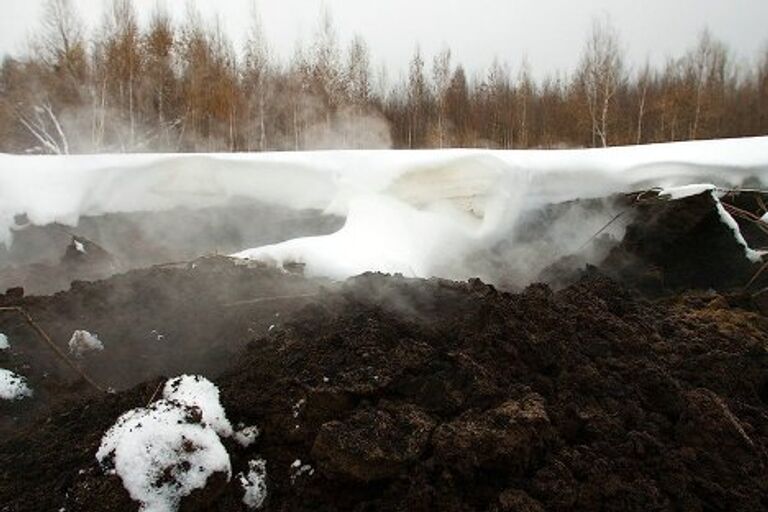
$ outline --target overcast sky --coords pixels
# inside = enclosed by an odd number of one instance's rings
[[[446,44],[451,47],[455,61],[461,61],[472,73],[485,69],[496,56],[516,67],[525,54],[537,76],[554,71],[570,71],[577,61],[592,18],[607,15],[619,30],[630,61],[641,65],[647,58],[653,63],[662,63],[668,56],[679,55],[695,42],[698,33],[706,26],[742,59],[753,59],[768,43],[768,0],[257,0],[266,32],[275,50],[286,58],[292,53],[297,38],[309,39],[316,27],[318,14],[324,4],[330,9],[341,38],[345,42],[355,32],[362,34],[370,45],[375,64],[383,61],[390,69],[390,78],[396,78],[404,68],[418,41],[429,63],[431,56]],[[19,54],[25,47],[25,42],[38,23],[43,0],[0,0],[0,53]],[[218,11],[225,28],[239,42],[248,25],[251,0],[197,0],[200,10],[208,17]],[[93,26],[99,22],[105,0],[73,0],[82,16]],[[151,11],[157,0],[133,0],[143,18]],[[184,11],[185,0],[165,0],[179,19]]]

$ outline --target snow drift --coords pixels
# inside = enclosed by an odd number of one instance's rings
[[[314,208],[346,217],[345,225],[332,235],[292,239],[278,244],[244,249],[235,256],[281,264],[303,264],[306,273],[342,279],[365,271],[382,271],[422,277],[433,276],[461,279],[476,275],[494,282],[493,258],[516,262],[523,280],[531,278],[557,255],[574,251],[614,215],[609,206],[591,212],[576,208],[525,244],[518,242],[519,228],[528,215],[549,204],[579,199],[597,198],[656,187],[667,188],[704,183],[723,188],[762,187],[768,178],[768,137],[758,138],[691,142],[605,149],[500,151],[478,150],[404,151],[338,151],[291,153],[163,155],[0,156],[0,239],[8,245],[21,213],[31,224],[61,223],[75,225],[81,216],[117,212],[156,211],[178,207],[199,208],[223,204],[234,198],[246,198],[298,209]],[[607,234],[622,237],[622,226],[618,223]]]

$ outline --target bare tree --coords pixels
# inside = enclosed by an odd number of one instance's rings
[[[102,86],[112,99],[113,105],[120,114],[127,127],[127,141],[123,140],[121,147],[137,148],[137,120],[138,82],[142,72],[142,57],[141,38],[135,11],[131,0],[112,0],[106,9],[101,38],[100,64],[99,66],[102,79]],[[118,125],[116,133],[122,139],[122,125]]]
[[[531,75],[530,65],[526,57],[524,57],[519,71],[517,83],[517,88],[520,107],[519,121],[520,127],[520,145],[524,148],[528,147],[529,143],[529,104],[535,93],[535,85]]]
[[[20,111],[17,113],[19,121],[40,144],[44,147],[47,152],[54,154],[69,154],[70,152],[68,140],[60,123],[49,102],[45,101],[41,105],[33,107],[31,115],[27,115]]]
[[[690,131],[690,138],[695,140],[699,136],[702,120],[705,114],[707,95],[711,101],[713,95],[720,91],[725,81],[725,76],[728,59],[728,52],[724,44],[714,38],[707,28],[700,35],[696,48],[687,54],[682,61],[687,77],[692,83],[694,91],[694,106],[693,119]]]
[[[258,132],[258,149],[264,151],[267,147],[266,110],[267,97],[270,93],[269,75],[271,74],[272,58],[268,42],[265,36],[259,11],[255,1],[252,4],[251,16],[252,20],[245,46],[244,75],[244,86],[252,102],[256,102],[256,109]]]
[[[71,80],[78,81],[82,79],[85,72],[86,60],[86,48],[84,27],[73,5],[71,0],[46,0],[43,7],[42,30],[35,44],[40,59],[48,66],[57,70],[63,70],[67,72]]]
[[[332,116],[335,110],[341,103],[344,90],[342,79],[341,58],[336,31],[330,10],[324,7],[321,13],[311,52],[311,67],[313,92],[322,98],[325,104],[327,126],[330,130]]]
[[[593,20],[592,29],[583,53],[579,74],[581,84],[586,100],[592,127],[592,146],[596,145],[598,137],[602,146],[607,147],[609,140],[609,114],[612,103],[617,92],[625,78],[623,63],[623,54],[617,32],[608,19],[598,20]]]
[[[451,53],[450,49],[446,47],[433,58],[432,75],[437,106],[438,137],[439,147],[443,148],[445,144],[446,124],[446,101],[451,79]]]
[[[637,84],[639,91],[638,111],[637,116],[636,136],[635,143],[637,144],[641,144],[643,136],[643,123],[646,110],[648,91],[652,78],[649,64],[646,60],[646,63],[642,70],[638,73]]]
[[[174,48],[177,43],[175,34],[168,11],[163,4],[157,4],[149,23],[149,28],[144,38],[143,49],[146,73],[144,79],[148,90],[143,107],[148,120],[152,118],[156,119],[157,138],[162,139],[162,147],[167,148],[173,147],[171,132],[181,123],[176,108],[176,102],[178,95],[174,66]]]
[[[351,102],[359,112],[362,108],[370,102],[372,94],[371,72],[370,55],[368,47],[364,39],[357,33],[352,39],[349,46],[345,75],[346,91],[347,96]]]
[[[409,66],[409,72],[407,88],[408,122],[407,140],[409,148],[419,147],[424,141],[425,135],[427,107],[429,99],[429,93],[424,71],[424,63],[420,49],[417,45]]]

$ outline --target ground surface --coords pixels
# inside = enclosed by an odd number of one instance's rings
[[[103,475],[94,455],[103,434],[125,410],[148,404],[166,378],[186,371],[206,375],[218,385],[231,423],[260,426],[262,432],[256,443],[246,449],[226,441],[235,474],[257,456],[267,460],[268,497],[264,510],[466,510],[531,511],[764,510],[768,508],[768,327],[758,283],[744,292],[744,284],[756,270],[710,212],[709,204],[699,197],[680,212],[665,205],[648,205],[628,230],[629,236],[598,267],[560,274],[561,288],[535,284],[518,293],[505,293],[479,281],[422,280],[370,274],[337,284],[260,267],[250,268],[214,257],[190,264],[135,271],[95,283],[77,283],[70,291],[47,297],[3,296],[1,303],[23,306],[63,347],[74,328],[97,332],[106,348],[78,362],[100,384],[118,390],[107,396],[91,390],[51,356],[18,317],[0,316],[0,328],[12,341],[12,352],[0,355],[0,365],[27,375],[37,395],[30,401],[4,406],[0,422],[0,511],[137,511],[118,479]],[[245,511],[239,482],[212,482],[203,493],[182,502],[182,510]],[[664,251],[644,226],[667,215],[687,219],[664,237]],[[681,264],[691,231],[712,239]],[[728,270],[705,275],[689,270],[711,266],[711,257],[726,261]],[[297,473],[293,462],[312,467]]]

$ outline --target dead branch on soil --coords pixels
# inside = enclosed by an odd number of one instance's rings
[[[762,195],[757,195],[756,198],[758,205],[763,213],[764,214],[768,211],[768,207],[764,201],[762,197]]]
[[[745,285],[743,290],[746,291],[750,288],[752,284],[754,284],[763,272],[767,269],[768,269],[768,262],[765,262],[755,273],[746,285]]]
[[[149,407],[154,400],[158,394],[161,388],[165,383],[162,379],[155,389],[153,393],[149,399],[145,407]]]
[[[726,203],[721,200],[721,203],[728,213],[754,223],[760,230],[767,234],[768,234],[768,223],[762,220],[762,218],[750,212],[737,207],[728,203]]]
[[[12,306],[8,307],[0,307],[0,312],[17,312],[35,332],[40,339],[61,359],[91,386],[101,392],[106,392],[94,380],[89,377],[85,371],[76,364],[56,345],[48,335],[32,318],[24,308],[17,306]]]
[[[594,240],[617,220],[625,214],[627,210],[621,212],[616,215],[611,219],[589,239],[583,244],[578,248],[577,252],[583,249],[590,243]]]
[[[310,294],[288,295],[282,296],[260,297],[252,299],[233,302],[221,305],[224,307],[231,307],[268,302],[297,299],[315,297],[319,295],[319,293],[308,293]]]

